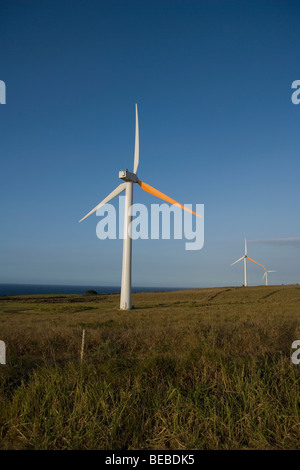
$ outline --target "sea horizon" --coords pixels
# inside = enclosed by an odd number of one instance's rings
[[[106,286],[84,285],[66,285],[44,284],[1,283],[0,284],[0,296],[29,295],[44,295],[75,294],[83,294],[88,290],[93,290],[100,294],[116,294],[120,293],[121,286]],[[167,291],[182,290],[188,288],[180,287],[136,287],[132,286],[132,292],[135,293],[142,292]]]

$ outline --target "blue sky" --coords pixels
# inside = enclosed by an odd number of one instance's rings
[[[6,105],[0,105],[1,209],[0,282],[91,285],[119,285],[121,274],[122,240],[99,240],[96,236],[97,215],[92,216],[79,225],[77,221],[119,184],[118,170],[133,167],[134,137],[134,104],[139,105],[140,151],[139,178],[184,204],[205,204],[205,241],[202,251],[185,251],[185,240],[136,240],[133,245],[133,285],[138,286],[192,287],[238,285],[243,283],[243,265],[229,265],[243,254],[244,237],[249,240],[248,255],[276,272],[268,282],[276,284],[300,282],[299,160],[300,138],[300,106],[291,103],[292,82],[300,79],[300,1],[229,1],[124,1],[58,0],[28,1],[2,0],[0,24],[0,79],[6,82]],[[249,262],[248,285],[260,285],[263,271]],[[134,187],[134,201],[148,205],[160,201]]]

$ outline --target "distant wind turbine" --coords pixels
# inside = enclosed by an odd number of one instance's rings
[[[266,286],[268,286],[268,273],[275,272],[277,271],[271,270],[265,270],[265,272],[262,278],[262,279],[266,278]]]
[[[137,183],[143,190],[161,199],[178,206],[183,209],[194,214],[199,217],[201,216],[158,190],[138,179],[137,172],[139,161],[139,135],[138,114],[137,105],[135,105],[136,124],[135,129],[134,169],[132,173],[127,170],[119,172],[119,178],[125,182],[118,186],[101,202],[78,222],[82,221],[92,214],[99,208],[107,203],[117,196],[125,190],[125,205],[124,228],[123,254],[122,269],[121,291],[120,302],[120,309],[129,310],[132,308],[131,295],[132,248],[131,227],[131,218],[130,208],[133,202],[133,183]]]
[[[230,265],[232,266],[242,260],[244,260],[244,286],[247,287],[247,260],[251,261],[263,267],[263,268],[266,272],[266,268],[263,265],[252,259],[247,255],[247,243],[245,238],[245,254],[239,259]]]

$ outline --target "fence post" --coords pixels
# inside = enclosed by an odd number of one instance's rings
[[[81,363],[83,359],[84,348],[85,340],[85,329],[83,329],[82,334],[81,352],[80,358],[81,356]]]

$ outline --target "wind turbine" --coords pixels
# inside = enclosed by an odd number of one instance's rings
[[[239,259],[230,265],[232,266],[242,260],[244,260],[244,286],[247,287],[247,260],[251,261],[263,267],[263,268],[266,272],[266,268],[263,265],[252,259],[247,255],[247,243],[245,238],[245,254]]]
[[[132,216],[130,211],[133,201],[133,184],[136,183],[145,191],[159,198],[177,206],[200,217],[200,215],[181,204],[148,184],[138,179],[137,175],[137,171],[139,163],[139,133],[138,114],[137,103],[135,109],[136,124],[135,125],[135,138],[134,161],[133,173],[126,170],[119,171],[119,178],[125,181],[115,188],[110,194],[78,222],[82,221],[92,214],[99,208],[107,203],[120,194],[125,190],[125,204],[124,227],[123,254],[120,305],[120,309],[129,310],[132,308],[131,293],[132,252],[131,223]]]
[[[266,278],[266,286],[268,286],[268,273],[275,272],[277,271],[271,270],[265,270],[265,272],[262,278],[262,279]]]

